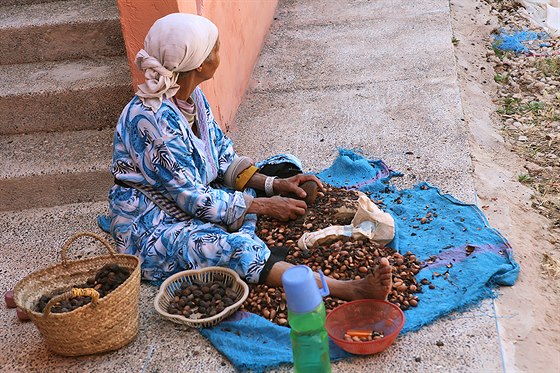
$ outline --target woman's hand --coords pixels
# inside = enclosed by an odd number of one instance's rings
[[[307,207],[306,203],[304,201],[278,196],[274,196],[269,198],[255,198],[246,213],[255,213],[259,215],[266,215],[281,221],[295,220],[306,213]]]
[[[324,188],[322,184],[318,178],[314,175],[308,174],[299,174],[289,178],[283,179],[275,179],[273,186],[274,192],[282,196],[288,196],[292,194],[302,199],[306,198],[306,192],[299,186],[308,181],[312,181],[316,183],[320,191],[324,193]]]

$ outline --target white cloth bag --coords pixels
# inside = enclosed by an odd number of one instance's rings
[[[360,193],[358,200],[358,208],[350,225],[342,225],[332,226],[313,232],[308,232],[303,234],[298,241],[298,247],[303,250],[333,241],[341,239],[347,239],[351,238],[355,240],[362,239],[368,239],[384,245],[392,241],[395,234],[395,222],[391,215],[383,211],[364,194]]]

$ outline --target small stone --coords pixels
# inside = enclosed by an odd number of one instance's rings
[[[415,357],[414,361],[415,359],[415,362],[421,362],[421,357]]]
[[[14,296],[13,291],[7,291],[4,295],[5,302],[7,307],[10,308],[16,308],[17,306],[14,300]]]
[[[518,138],[518,141],[523,142],[524,142],[528,141],[528,137],[524,135],[520,135]]]
[[[440,347],[444,346],[444,343],[441,341],[437,341],[436,344],[439,348]]]
[[[544,168],[536,164],[532,163],[528,163],[524,165],[525,169],[531,174],[534,175],[542,173],[544,170]]]
[[[22,321],[29,321],[30,319],[26,311],[22,310],[21,308],[17,307],[16,312],[16,314],[19,320]]]

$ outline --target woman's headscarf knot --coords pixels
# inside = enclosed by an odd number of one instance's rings
[[[144,49],[139,50],[135,61],[138,68],[144,72],[145,83],[139,85],[136,94],[142,101],[144,105],[156,112],[162,104],[163,97],[169,98],[174,96],[180,88],[176,83],[180,72],[186,72],[198,68],[210,54],[218,38],[218,31],[216,26],[209,20],[203,17],[191,14],[173,13],[157,20],[150,29],[144,41]]]

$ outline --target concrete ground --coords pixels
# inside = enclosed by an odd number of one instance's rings
[[[449,3],[443,0],[423,0],[411,2],[377,1],[345,1],[291,0],[281,2],[269,36],[253,75],[254,83],[238,113],[237,128],[233,134],[237,152],[259,159],[275,153],[290,152],[301,158],[310,171],[318,171],[330,165],[336,154],[337,147],[360,148],[369,156],[383,159],[393,168],[407,174],[399,183],[406,187],[420,180],[427,180],[466,202],[475,202],[466,130],[462,120],[463,115],[452,43]],[[1,306],[0,321],[3,337],[0,341],[0,371],[13,371],[228,372],[234,369],[197,331],[172,324],[159,318],[152,306],[156,288],[142,284],[141,301],[141,329],[136,341],[117,352],[90,357],[62,358],[47,352],[35,327],[30,323],[18,323],[14,311]],[[417,332],[404,335],[388,350],[378,355],[339,362],[333,365],[334,372],[411,371],[496,372],[504,369],[493,304],[487,300],[479,308],[443,319]],[[106,211],[106,202],[96,202],[4,213],[0,217],[0,234],[3,259],[0,269],[0,291],[11,289],[19,279],[35,270],[57,262],[60,248],[65,238],[77,231],[98,231],[94,217]],[[102,250],[93,244],[77,245],[74,256],[83,256]]]

